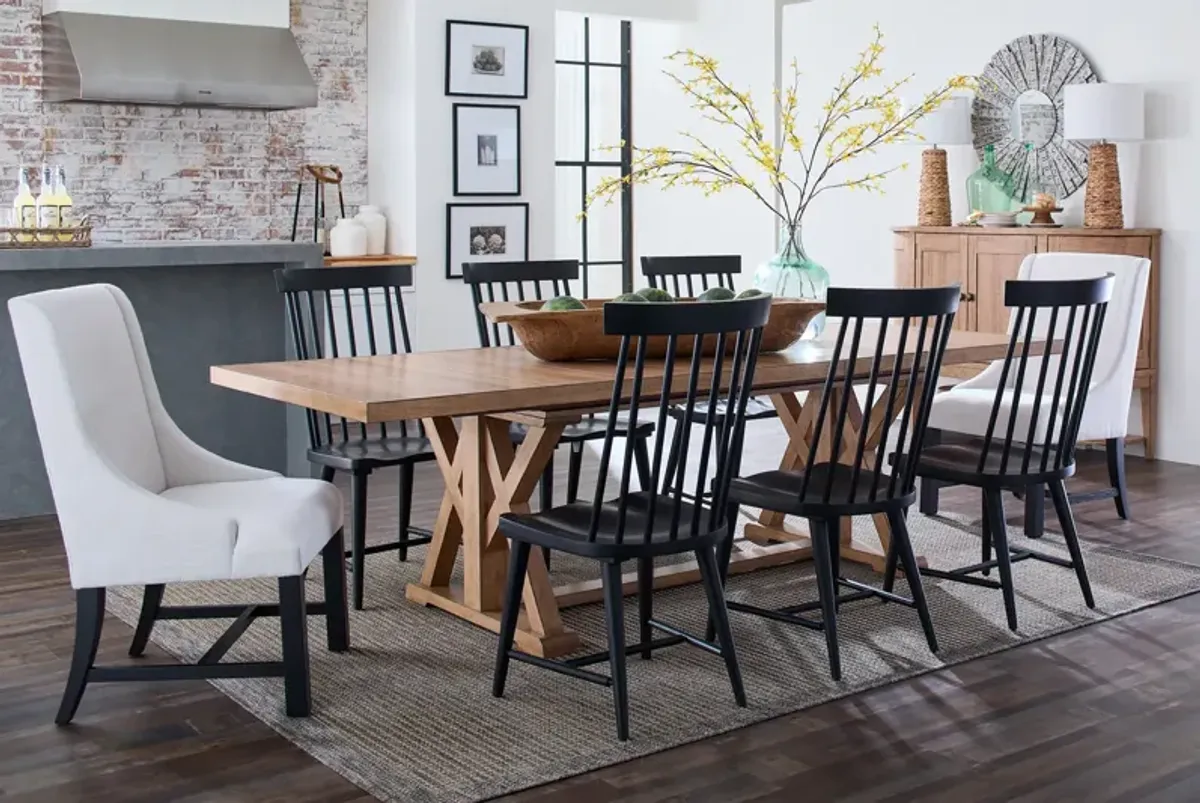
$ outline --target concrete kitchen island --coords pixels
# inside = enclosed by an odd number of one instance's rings
[[[273,270],[283,267],[319,268],[323,262],[320,247],[310,244],[276,243],[155,244],[14,250],[0,250],[0,376],[0,519],[50,514],[54,509],[7,308],[9,297],[43,290],[95,283],[115,284],[129,296],[141,322],[153,368],[166,408],[184,431],[200,445],[233,460],[296,475],[308,476],[307,433],[302,412],[274,403],[214,387],[208,382],[211,365],[280,360],[289,356],[284,300],[275,289]]]

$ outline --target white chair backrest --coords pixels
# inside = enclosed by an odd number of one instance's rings
[[[1151,267],[1149,259],[1129,256],[1082,253],[1048,253],[1027,256],[1017,276],[1022,280],[1040,280],[1093,278],[1112,273],[1116,277],[1112,298],[1109,305],[1093,372],[1092,386],[1106,385],[1111,379],[1126,377],[1131,382],[1134,374]],[[1049,322],[1047,317],[1034,330],[1039,330]],[[1014,323],[1010,317],[1009,330],[1010,334]]]
[[[101,465],[150,493],[161,493],[168,483],[151,410],[165,416],[154,385],[141,331],[128,299],[118,288],[107,285],[87,285],[14,297],[8,304],[50,483],[60,515],[84,513],[73,508],[90,498],[89,473]]]

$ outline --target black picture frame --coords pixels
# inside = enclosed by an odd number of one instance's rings
[[[483,97],[517,99],[527,99],[529,88],[529,55],[530,27],[525,25],[491,22],[460,20],[455,19],[446,21],[445,60],[445,95],[451,97]],[[454,52],[452,45],[454,38],[455,28],[459,26],[506,29],[519,32],[521,36],[523,53],[517,64],[522,71],[520,92],[455,91],[455,76]]]
[[[493,260],[498,262],[511,261],[528,261],[530,257],[530,204],[526,202],[502,202],[500,203],[448,203],[446,213],[446,236],[445,275],[448,280],[459,280],[463,279],[462,264],[467,261],[481,261],[477,255],[467,254],[474,259],[455,259],[454,239],[455,211],[460,209],[475,210],[498,209],[520,209],[522,213],[521,229],[524,247],[519,253],[502,260]]]
[[[506,197],[518,197],[522,195],[523,180],[522,169],[522,148],[523,150],[521,107],[517,105],[466,103],[456,103],[452,105],[453,177],[453,193],[454,197],[477,198]],[[515,126],[515,187],[510,191],[484,191],[464,189],[461,161],[468,156],[461,151],[460,130],[460,117],[463,110],[480,109],[492,112],[508,112],[514,116]]]

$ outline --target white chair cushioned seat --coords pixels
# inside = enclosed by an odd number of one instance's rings
[[[339,491],[332,484],[317,480],[275,478],[255,481],[199,484],[172,488],[160,494],[162,498],[235,520],[236,528],[230,577],[234,579],[293,576],[302,572],[317,556],[330,538],[342,525],[342,500]]]

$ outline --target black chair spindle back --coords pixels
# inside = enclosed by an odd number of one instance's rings
[[[318,269],[282,269],[275,272],[277,288],[285,294],[292,334],[298,358],[302,360],[406,354],[411,353],[411,340],[401,289],[413,286],[412,266],[368,266]],[[340,437],[334,435],[332,415],[307,410],[310,445],[314,448],[339,440],[346,443],[355,427],[363,440],[374,437],[370,426],[340,418]],[[424,437],[422,424],[399,421],[391,425],[379,424],[379,437]]]
[[[734,276],[742,273],[742,261],[740,256],[732,255],[714,256],[674,256],[642,257],[643,273],[651,287],[668,291],[677,297],[694,297],[714,287],[719,287],[734,291]]]
[[[810,491],[819,491],[824,504],[840,505],[875,504],[914,495],[917,462],[941,365],[959,303],[960,287],[893,290],[832,288],[828,291],[827,314],[841,320],[814,427],[799,498],[813,500]],[[849,416],[851,396],[865,374],[867,381],[864,414],[851,463],[839,461],[848,428],[855,427]],[[815,481],[823,483],[823,488],[810,488],[822,440],[828,426],[832,465],[841,463],[848,469],[824,471]],[[871,413],[879,402],[884,403],[877,444],[869,454],[866,449],[874,417]],[[894,430],[897,461],[889,477],[884,471]],[[885,396],[880,396],[880,384],[886,385]],[[868,324],[878,329],[873,335],[867,329]],[[864,490],[862,481],[866,475],[870,480]],[[865,372],[862,367],[864,360],[870,360]]]
[[[658,396],[654,415],[660,432],[673,405],[682,404],[690,413],[701,400],[714,405],[720,397],[728,398],[729,415],[709,418],[700,440],[700,469],[696,480],[695,499],[703,496],[711,455],[715,470],[713,505],[691,505],[688,520],[684,520],[683,482],[679,483],[670,497],[653,493],[629,494],[634,452],[626,448],[620,471],[615,543],[628,543],[631,536],[648,543],[656,530],[658,505],[667,502],[673,511],[667,538],[671,541],[705,535],[724,528],[729,485],[735,471],[747,401],[750,397],[762,334],[771,310],[769,297],[714,304],[684,304],[667,307],[627,304],[605,305],[605,332],[622,337],[622,347],[616,370],[588,539],[594,543],[598,535],[609,479],[613,442],[618,437],[631,438],[644,412],[643,399],[651,394]],[[660,389],[658,379],[647,379],[647,353],[651,337],[668,340]],[[634,534],[624,533],[630,505],[634,498],[647,505],[644,531]],[[652,488],[658,488],[666,458],[663,438],[658,438],[651,459]],[[691,352],[686,379],[676,378],[677,346],[690,340]],[[674,446],[674,459],[684,466],[693,442],[688,431]],[[628,399],[627,432],[618,433],[617,412]],[[705,355],[705,346],[715,346],[710,355]]]
[[[1076,443],[1115,278],[1113,274],[1091,279],[1039,281],[1008,281],[1005,286],[1005,304],[1012,310],[1010,338],[996,396],[993,401],[977,469],[979,473],[1003,477],[1062,471],[1074,465]],[[1061,342],[1061,353],[1047,357],[1033,355],[1034,348]],[[998,449],[999,466],[991,464]],[[1029,421],[1017,423],[1024,411]],[[1027,397],[1029,386],[1034,386],[1032,397]]]
[[[481,347],[518,345],[510,326],[490,323],[479,308],[480,303],[546,301],[559,296],[570,296],[571,282],[579,279],[579,262],[572,260],[492,263],[464,263],[463,268],[464,281],[471,289]]]

